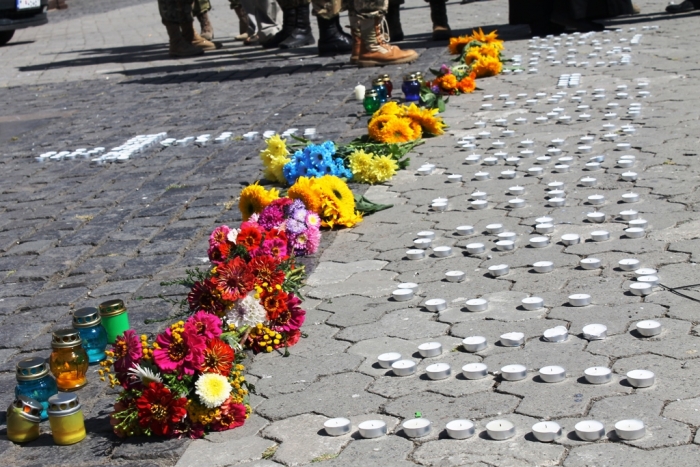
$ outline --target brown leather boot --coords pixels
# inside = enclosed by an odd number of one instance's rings
[[[241,5],[237,5],[237,6],[233,8],[239,20],[239,34],[233,38],[237,41],[243,41],[247,39],[249,35],[248,36],[249,24],[249,20],[248,16],[245,11]]]
[[[197,18],[200,24],[201,30],[201,34],[200,32],[201,37],[208,41],[213,40],[214,34],[213,27],[209,19],[208,12],[204,12],[197,16]]]
[[[194,46],[199,48],[204,51],[211,50],[216,50],[216,45],[213,43],[203,38],[194,30],[193,23],[189,22],[179,24],[182,31],[182,36]]]
[[[184,38],[181,31],[179,23],[163,22],[166,28],[169,38],[169,55],[172,57],[189,57],[202,55],[204,51],[200,48],[196,47],[186,40]]]
[[[349,14],[349,18],[351,27],[352,43],[352,47],[351,54],[350,63],[354,65],[358,63],[361,47],[361,34],[359,26],[359,19],[355,16]]]
[[[357,64],[360,67],[378,66],[396,64],[408,63],[418,59],[418,54],[413,50],[401,50],[399,47],[388,44],[388,34],[384,32],[386,23],[383,16],[371,18],[358,18],[361,44]]]

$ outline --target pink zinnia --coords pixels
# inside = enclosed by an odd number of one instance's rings
[[[228,234],[230,231],[230,227],[223,225],[216,228],[211,234],[209,238],[209,243],[210,247],[214,247],[222,243],[226,243]]]
[[[305,311],[298,306],[303,302],[293,294],[291,293],[287,295],[286,309],[288,310],[282,312],[272,323],[274,330],[278,332],[287,332],[300,329],[305,320]]]
[[[206,343],[205,338],[189,330],[184,330],[180,335],[180,339],[175,339],[170,327],[163,333],[159,334],[156,340],[159,348],[154,350],[153,354],[155,363],[165,373],[180,372],[187,375],[193,375],[204,361],[204,352],[206,348]]]
[[[204,311],[198,311],[185,322],[185,331],[190,331],[207,339],[218,338],[222,332],[220,318]]]
[[[321,236],[320,229],[316,226],[310,226],[306,232],[307,238],[307,254],[311,254],[315,253],[318,249],[320,244]]]
[[[286,258],[288,255],[287,241],[278,237],[274,237],[264,241],[262,247],[255,252],[253,256],[257,256],[266,255],[271,256],[277,258]]]
[[[113,346],[114,358],[115,358],[114,367],[116,372],[121,373],[125,373],[134,366],[133,365],[139,361],[142,355],[142,346],[138,335],[132,330],[126,330],[123,335],[118,336]]]

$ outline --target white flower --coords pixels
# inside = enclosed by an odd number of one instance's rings
[[[230,229],[230,230],[227,235],[227,239],[230,243],[236,244],[236,240],[238,235],[240,231],[240,229]]]
[[[139,365],[138,363],[128,370],[128,373],[132,375],[137,377],[143,384],[147,384],[153,382],[162,383],[162,378],[155,372],[151,368]]]
[[[235,305],[227,312],[227,318],[229,323],[239,327],[248,325],[253,326],[266,320],[267,314],[266,310],[255,297],[254,292],[250,292],[246,297],[241,300],[237,301]]]
[[[222,375],[211,373],[205,373],[195,382],[196,391],[195,391],[203,405],[210,409],[219,407],[227,400],[232,390],[232,388],[227,378]]]

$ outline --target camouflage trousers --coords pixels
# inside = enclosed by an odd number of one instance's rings
[[[352,15],[363,17],[368,17],[381,16],[385,14],[388,8],[389,1],[395,2],[393,0],[276,0],[282,9],[287,9],[300,7],[312,3],[314,15],[319,16],[326,19],[330,19],[339,15],[341,11],[347,11]],[[399,3],[403,3],[403,0],[395,0]]]
[[[176,23],[189,23],[193,22],[193,15],[197,15],[201,13],[205,13],[212,9],[209,0],[181,0],[158,0],[158,6],[162,21]]]

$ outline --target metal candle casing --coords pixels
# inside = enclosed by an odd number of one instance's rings
[[[88,367],[88,358],[87,354],[82,346],[82,341],[79,331],[74,329],[62,329],[53,332],[52,339],[52,352],[49,361],[51,371],[56,379],[58,389],[64,391],[71,391],[79,389],[87,384],[87,380],[86,375]]]
[[[17,383],[15,387],[15,396],[18,397],[22,396],[36,400],[42,405],[41,416],[42,421],[48,418],[46,411],[48,407],[48,399],[59,391],[56,382],[50,373],[50,369],[46,359],[39,357],[34,357],[18,361],[16,368],[16,377]]]
[[[108,338],[108,343],[113,344],[115,343],[117,337],[129,329],[129,320],[128,313],[123,301],[118,299],[104,302],[99,305],[99,313],[102,321],[102,325],[106,330]]]
[[[105,350],[107,345],[108,336],[106,331],[102,325],[98,309],[93,307],[87,307],[76,310],[73,314],[73,328],[78,330],[82,340],[82,344],[88,356],[89,363],[94,363],[102,361],[106,358]]]
[[[40,415],[43,409],[41,403],[34,399],[20,395],[15,400],[7,409],[7,438],[16,443],[22,443],[31,441],[39,437],[40,433],[40,428],[39,424],[41,420]]]
[[[76,394],[72,393],[60,393],[49,398],[49,407],[48,412],[50,425],[55,444],[62,445],[69,445],[74,444],[82,440],[86,437],[86,432],[81,404]]]

